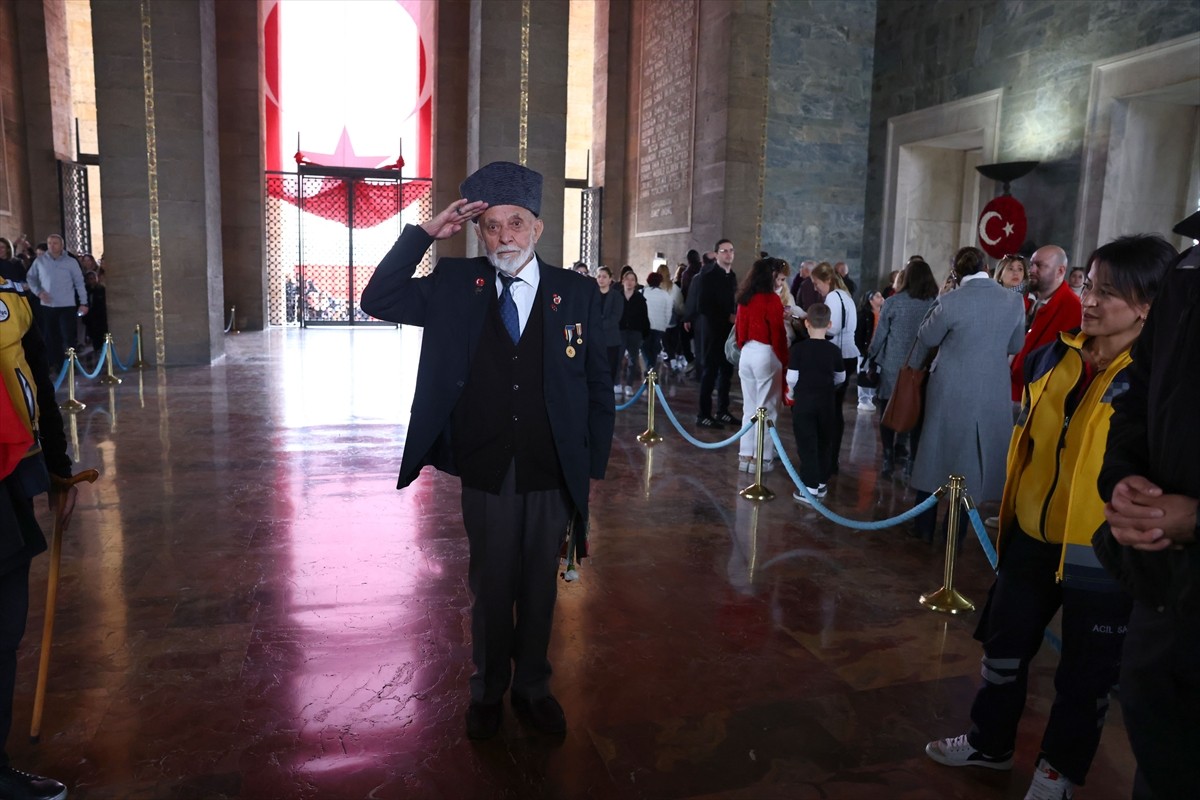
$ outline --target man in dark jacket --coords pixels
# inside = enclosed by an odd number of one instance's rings
[[[716,267],[700,278],[698,310],[703,346],[702,367],[697,425],[710,428],[719,428],[737,421],[730,412],[729,394],[733,369],[724,352],[725,342],[733,325],[736,309],[735,297],[737,288],[737,278],[732,269],[734,258],[734,247],[728,239],[721,239],[716,246]],[[717,414],[713,414],[711,397],[715,386],[717,394]]]
[[[1136,800],[1193,798],[1200,787],[1200,630],[1200,548],[1197,544],[1197,512],[1200,493],[1200,427],[1196,410],[1200,405],[1200,247],[1193,247],[1182,255],[1160,289],[1133,351],[1129,389],[1116,400],[1099,484],[1107,521],[1092,539],[1098,558],[1135,598],[1124,647],[1119,686],[1124,720],[1138,766],[1133,795]],[[1200,237],[1199,212],[1174,229],[1190,238]]]
[[[424,327],[420,365],[397,487],[405,488],[427,464],[462,479],[462,511],[470,552],[468,584],[473,595],[471,702],[465,719],[469,739],[486,739],[500,730],[503,695],[511,688],[512,707],[538,730],[558,736],[566,732],[565,715],[549,688],[551,670],[547,654],[556,597],[558,557],[570,521],[578,535],[585,531],[590,480],[604,478],[614,426],[614,408],[598,285],[585,276],[540,262],[533,249],[541,233],[542,175],[512,162],[494,162],[471,174],[460,188],[463,197],[422,226],[409,225],[375,271],[361,298],[362,309],[376,318]],[[440,259],[428,277],[413,276],[432,242],[453,236],[471,223],[487,257]],[[576,543],[576,553],[586,555],[585,543]]]

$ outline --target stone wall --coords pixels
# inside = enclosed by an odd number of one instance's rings
[[[765,110],[766,74],[769,4],[712,0],[690,3],[683,0],[675,13],[667,13],[665,5],[634,4],[630,37],[629,99],[622,227],[622,252],[615,253],[606,245],[602,259],[610,266],[630,263],[640,275],[647,275],[656,252],[664,253],[669,265],[682,261],[688,249],[711,250],[719,238],[729,238],[741,252],[736,263],[739,270],[756,248],[761,181],[762,129]],[[643,169],[641,161],[651,147],[675,140],[678,130],[668,125],[663,142],[657,142],[663,120],[642,114],[646,103],[656,103],[664,57],[684,60],[670,66],[680,70],[670,92],[694,92],[694,106],[690,109],[692,130],[691,163],[681,202],[675,184],[654,185],[654,172]],[[662,26],[674,26],[680,34],[695,30],[696,50],[683,53],[645,53],[646,47],[663,40]],[[658,226],[638,217],[667,210],[674,224]],[[605,186],[606,226],[611,218],[606,209],[614,198]],[[654,133],[645,133],[643,116],[656,126]],[[668,170],[678,165],[671,159],[666,160]],[[647,196],[647,178],[653,188]],[[682,207],[690,198],[690,208]]]
[[[872,0],[811,0],[807,2],[775,2],[772,11],[770,63],[761,240],[763,249],[796,265],[803,259],[846,261],[854,278],[860,274],[870,112],[871,72],[874,55],[876,2]]]
[[[876,26],[866,215],[863,229],[864,271],[876,275],[890,267],[878,264],[883,204],[887,124],[891,117],[998,89],[1004,89],[997,161],[1036,160],[1043,162],[1035,171],[1013,184],[1013,193],[1024,205],[1030,222],[1026,248],[1051,241],[1071,248],[1076,221],[1084,132],[1093,62],[1200,31],[1200,5],[1192,0],[1047,0],[1024,2],[977,1],[932,3],[913,0],[889,0],[879,3]]]
[[[37,232],[32,229],[32,214],[29,198],[29,187],[25,138],[25,121],[16,16],[13,0],[0,0],[0,235],[14,241],[21,233],[27,233],[34,242]]]

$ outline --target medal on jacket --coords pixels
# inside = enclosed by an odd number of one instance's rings
[[[583,343],[582,336],[582,323],[575,323],[574,328],[575,329],[576,341],[575,343],[580,345]]]
[[[564,338],[567,343],[566,354],[569,358],[574,358],[576,354],[576,350],[571,344],[572,326],[567,324],[564,328]]]

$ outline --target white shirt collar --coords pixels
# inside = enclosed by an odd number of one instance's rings
[[[980,270],[978,272],[962,277],[959,282],[960,287],[965,284],[971,281],[985,278],[990,279],[989,273],[985,270]]]

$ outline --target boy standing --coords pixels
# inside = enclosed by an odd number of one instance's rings
[[[835,387],[846,380],[841,352],[838,346],[825,339],[830,323],[831,311],[825,303],[814,303],[808,307],[804,322],[810,338],[797,340],[791,348],[786,379],[788,400],[792,402],[793,429],[800,463],[800,476],[805,486],[812,495],[819,498],[826,495],[826,485],[833,461],[832,445],[835,410]],[[798,489],[792,497],[800,503],[811,503]]]

